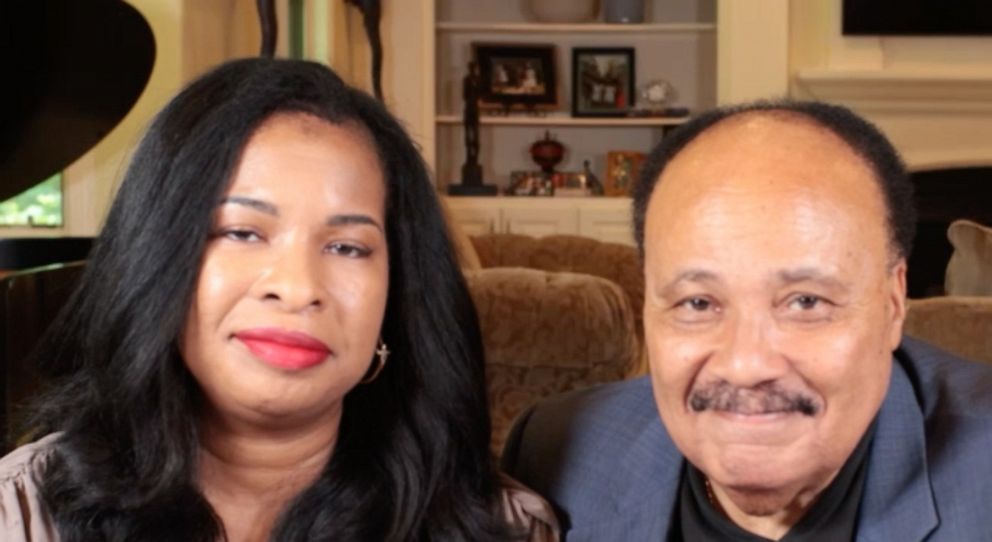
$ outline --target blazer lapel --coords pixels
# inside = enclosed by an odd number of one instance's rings
[[[898,359],[893,362],[892,375],[888,392],[880,410],[877,428],[868,461],[868,470],[859,518],[857,541],[862,542],[888,541],[917,542],[924,540],[939,524],[927,463],[923,413],[917,400],[913,386]]]
[[[674,445],[655,412],[654,419],[626,449],[616,450],[616,475],[609,493],[616,496],[613,502],[603,506],[615,506],[616,514],[614,519],[568,531],[567,542],[594,542],[635,540],[649,542],[663,542],[667,537],[674,510],[684,463],[684,458]]]

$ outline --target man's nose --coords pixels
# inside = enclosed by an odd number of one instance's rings
[[[775,381],[783,377],[788,369],[788,362],[773,341],[773,323],[770,315],[752,313],[748,314],[740,313],[732,316],[728,321],[710,365],[711,374],[733,385],[744,388],[752,387],[762,383]]]

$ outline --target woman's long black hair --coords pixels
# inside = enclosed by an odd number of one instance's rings
[[[369,130],[383,167],[387,184],[386,225],[390,262],[390,283],[382,334],[393,353],[378,379],[346,395],[337,447],[317,480],[286,506],[272,534],[272,540],[486,540],[502,538],[505,530],[495,509],[498,488],[488,448],[490,426],[486,400],[481,340],[473,305],[457,267],[436,196],[426,166],[403,128],[377,101],[345,84],[325,66],[303,61],[248,59],[225,64],[185,88],[157,117],[137,149],[75,294],[52,328],[38,356],[50,372],[65,375],[40,405],[34,423],[46,431],[62,431],[40,485],[64,541],[137,540],[216,541],[224,530],[197,486],[198,445],[197,424],[202,395],[179,355],[176,345],[196,281],[215,206],[227,187],[247,138],[265,120],[276,112],[304,112],[335,123],[357,123]]]

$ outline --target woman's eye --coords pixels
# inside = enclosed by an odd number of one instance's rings
[[[262,239],[255,231],[240,229],[229,229],[221,232],[221,235],[225,238],[233,241],[244,242],[256,242]]]
[[[368,256],[372,252],[369,249],[351,244],[345,243],[333,243],[327,246],[327,251],[334,254],[352,258],[360,258]]]

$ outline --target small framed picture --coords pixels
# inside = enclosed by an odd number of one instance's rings
[[[635,52],[632,47],[621,48],[572,48],[572,115],[576,117],[602,117],[625,116],[631,112],[635,97]]]
[[[586,197],[592,195],[591,189],[587,184],[587,178],[585,172],[561,172],[562,179],[560,185],[556,185],[554,197]]]
[[[637,180],[646,155],[640,152],[626,151],[609,151],[607,155],[607,163],[606,180],[604,188],[604,196],[630,196],[634,185]]]
[[[510,177],[510,187],[506,195],[521,196],[549,196],[553,195],[554,187],[551,179],[546,177],[541,171],[512,171]]]
[[[482,88],[480,95],[480,106],[501,107],[508,109],[514,106],[523,106],[529,108],[553,108],[558,104],[555,58],[555,46],[551,44],[496,44],[472,43],[473,54],[479,66]]]

